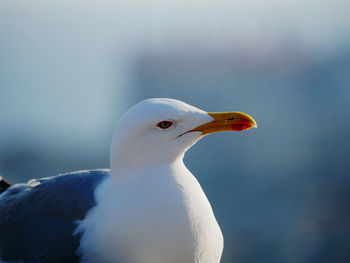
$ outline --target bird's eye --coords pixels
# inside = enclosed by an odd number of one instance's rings
[[[166,129],[172,126],[174,124],[170,121],[162,121],[158,123],[157,126],[158,127],[162,129]]]

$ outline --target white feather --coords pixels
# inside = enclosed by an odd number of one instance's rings
[[[111,148],[111,178],[102,183],[95,192],[95,196],[97,204],[80,224],[77,230],[83,233],[80,243],[79,251],[82,256],[82,262],[87,263],[93,262],[150,263],[219,263],[223,247],[223,238],[211,207],[200,185],[183,163],[182,159],[186,150],[202,137],[198,132],[192,132],[179,137],[177,136],[213,119],[205,112],[179,101],[166,99],[155,99],[145,101],[135,106],[125,114],[117,126]],[[170,120],[175,124],[167,130],[162,130],[156,127],[157,123],[164,120]]]

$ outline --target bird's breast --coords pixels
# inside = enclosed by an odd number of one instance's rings
[[[177,175],[172,171],[166,169],[158,172],[152,171],[147,179],[142,178],[122,181],[116,186],[112,184],[102,186],[97,196],[98,204],[88,215],[82,223],[84,230],[81,242],[81,250],[84,262],[91,262],[156,263],[219,263],[222,247],[222,236],[208,201],[196,179],[188,172]]]

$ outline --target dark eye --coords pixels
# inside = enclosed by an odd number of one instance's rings
[[[162,121],[158,123],[157,126],[158,127],[162,129],[166,129],[172,126],[173,123],[170,121]]]

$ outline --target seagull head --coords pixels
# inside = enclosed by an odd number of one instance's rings
[[[124,113],[115,130],[112,142],[110,156],[111,167],[112,171],[116,169],[128,169],[139,168],[150,166],[174,163],[177,159],[182,159],[186,151],[203,136],[216,132],[229,131],[240,131],[249,129],[253,127],[257,127],[255,120],[247,114],[239,112],[228,112],[214,113],[204,111],[178,100],[161,98],[154,98],[145,100],[137,104]]]

